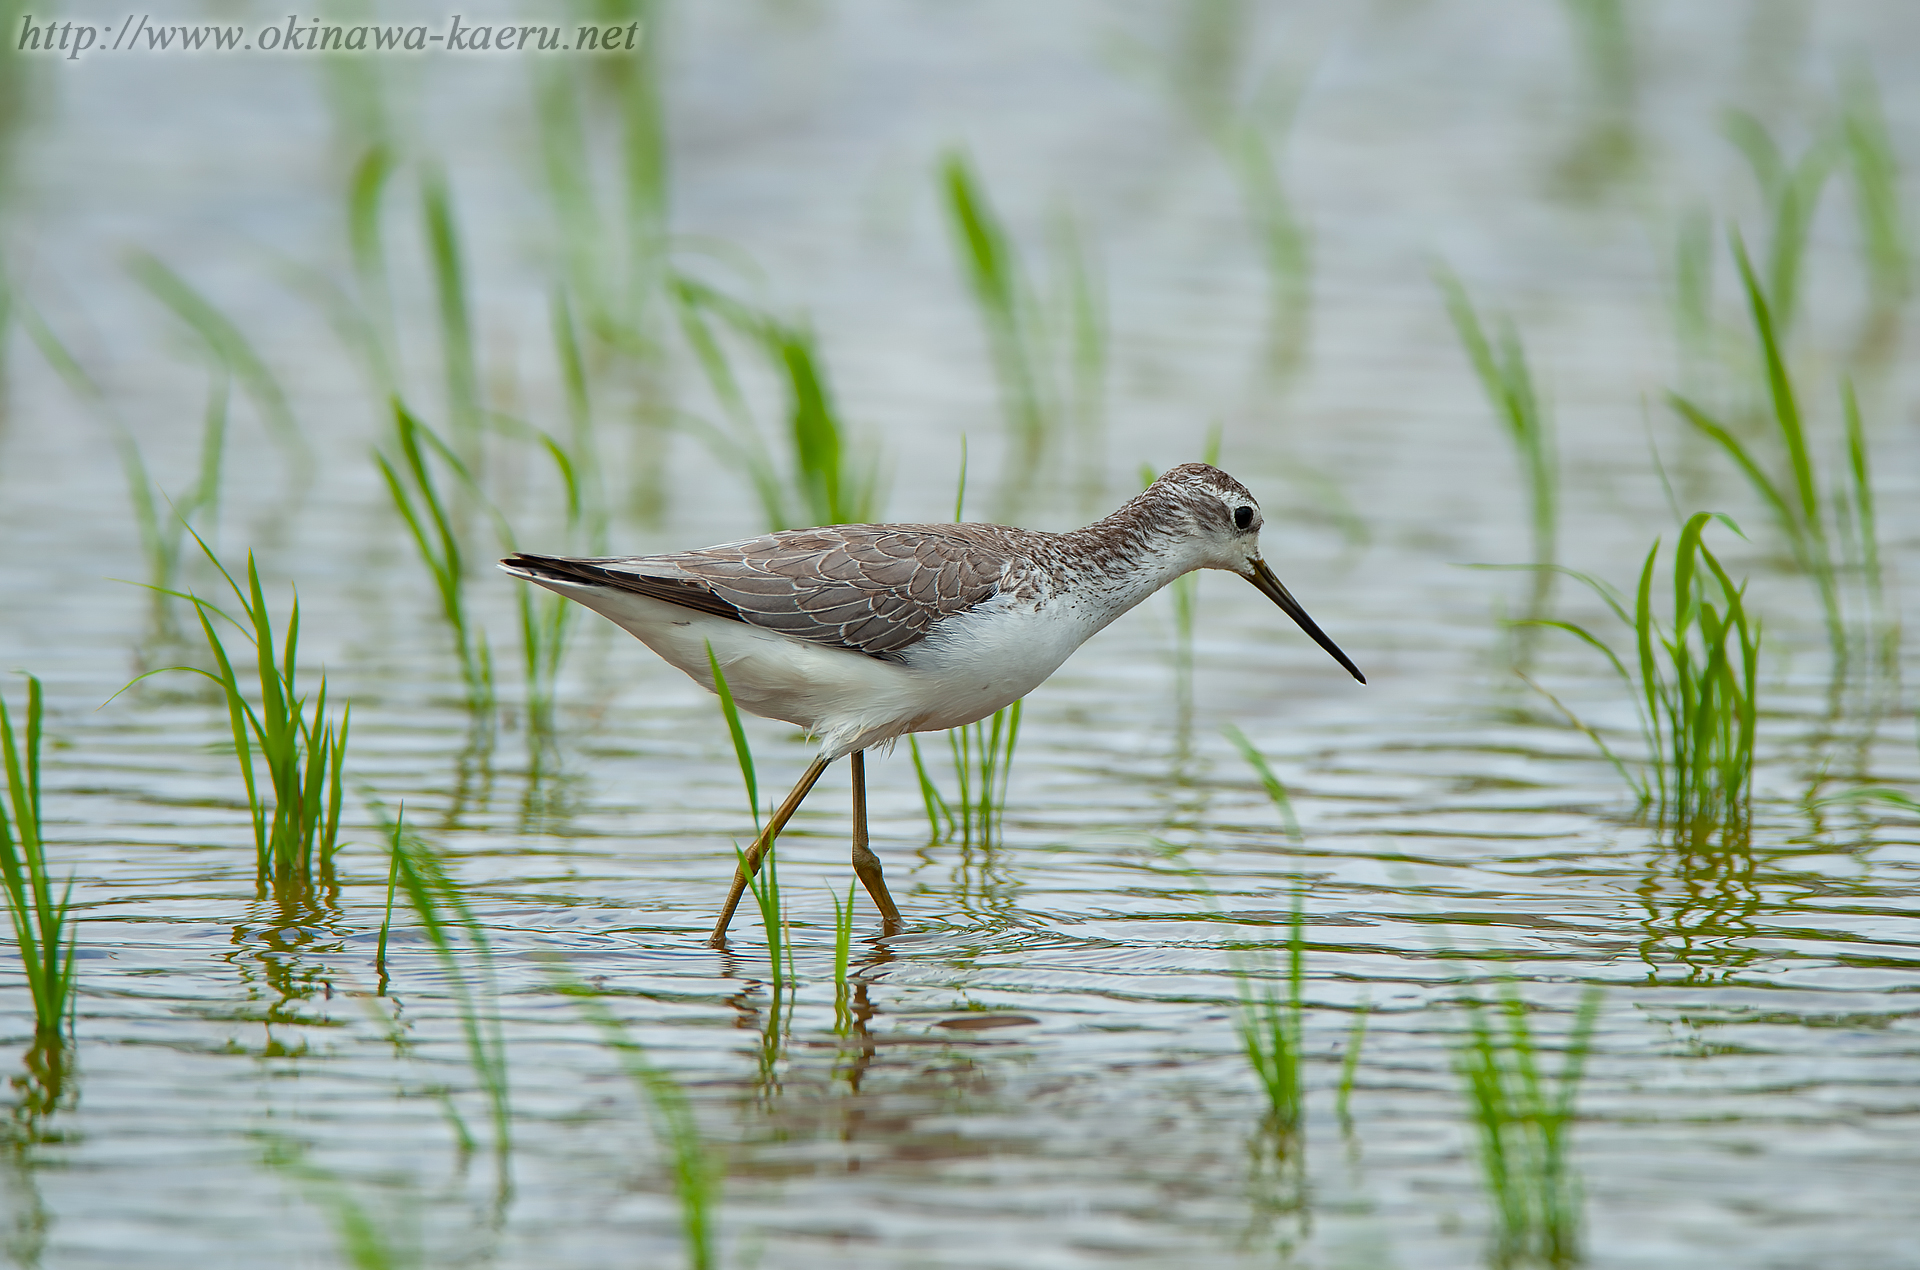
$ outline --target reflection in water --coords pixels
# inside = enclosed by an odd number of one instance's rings
[[[798,1149],[808,1143],[837,1142],[841,1171],[857,1174],[876,1161],[935,1161],[991,1154],[1001,1147],[990,1138],[920,1127],[930,1110],[944,1116],[993,1111],[1001,1080],[974,1056],[983,1050],[1027,1052],[1026,1044],[996,1037],[973,1039],[976,1027],[936,1036],[909,1030],[876,1031],[875,1022],[883,1013],[873,994],[881,969],[896,958],[883,942],[874,939],[847,977],[832,1030],[795,1029],[797,989],[784,987],[767,996],[765,983],[748,980],[727,1000],[737,1013],[737,1026],[754,1030],[758,1037],[740,1131],[746,1143],[773,1151],[744,1155],[735,1172],[763,1177],[820,1171],[820,1156]]]
[[[483,812],[490,806],[494,776],[492,760],[497,735],[492,711],[476,710],[470,713],[466,741],[456,760],[454,785],[440,828],[448,831],[461,830],[464,817],[471,812]]]
[[[1750,844],[1698,851],[1672,845],[1657,849],[1637,890],[1643,908],[1641,956],[1649,968],[1648,981],[1704,984],[1733,980],[1744,968],[1773,956],[1748,942],[1761,934],[1757,920],[1765,907]],[[1674,981],[1668,968],[1676,963],[1685,968]]]
[[[255,904],[249,918],[233,928],[231,941],[236,950],[223,958],[235,967],[250,999],[259,999],[261,985],[272,1000],[264,1014],[247,1016],[268,1029],[259,1057],[297,1056],[306,1052],[305,1045],[289,1050],[272,1035],[273,1025],[311,1025],[326,1021],[301,1012],[295,1006],[317,996],[330,1001],[334,993],[333,973],[318,959],[321,955],[342,953],[347,945],[340,925],[344,920],[340,908],[310,892],[288,889]]]
[[[1246,1186],[1249,1216],[1242,1243],[1249,1249],[1267,1245],[1284,1263],[1309,1246],[1313,1228],[1312,1193],[1307,1170],[1306,1136],[1300,1128],[1284,1126],[1269,1115],[1245,1140],[1248,1163]]]
[[[559,835],[566,833],[572,819],[581,809],[585,793],[580,776],[566,770],[558,736],[550,727],[530,727],[527,731],[527,780],[521,803],[519,828],[522,833]]]
[[[71,1110],[77,1099],[73,1050],[64,1037],[39,1036],[23,1055],[23,1069],[9,1080],[15,1097],[0,1146],[0,1187],[5,1190],[8,1217],[4,1248],[13,1264],[31,1270],[40,1266],[54,1219],[37,1185],[35,1147],[65,1141],[65,1135],[51,1128],[49,1123],[58,1111]]]

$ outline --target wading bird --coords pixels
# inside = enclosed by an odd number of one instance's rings
[[[566,596],[606,616],[711,692],[710,649],[738,706],[756,714],[800,725],[820,741],[820,751],[746,853],[712,934],[722,943],[736,906],[765,853],[831,761],[851,754],[854,811],[852,865],[892,933],[901,919],[868,841],[863,752],[908,733],[948,729],[980,720],[1031,692],[1087,639],[1178,577],[1206,568],[1231,571],[1250,581],[1363,684],[1366,679],[1285,588],[1260,556],[1260,505],[1242,484],[1212,465],[1176,466],[1108,517],[1082,529],[1055,534],[985,523],[843,525],[785,531],[697,550],[644,557],[579,558],[517,554],[500,562],[503,570]]]

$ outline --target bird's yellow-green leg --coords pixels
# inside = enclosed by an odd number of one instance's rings
[[[732,917],[751,877],[756,875],[766,852],[820,777],[829,760],[823,756],[813,761],[746,853],[736,872],[733,884],[709,942],[716,947],[722,946]]]
[[[852,850],[852,865],[857,876],[869,893],[882,914],[884,933],[893,934],[901,924],[899,912],[886,887],[879,858],[869,847],[864,766],[864,751],[856,751],[852,756],[853,807],[854,816]]]

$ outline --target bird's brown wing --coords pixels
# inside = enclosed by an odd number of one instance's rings
[[[824,645],[887,658],[922,640],[935,622],[985,601],[998,590],[1011,552],[1000,527],[968,525],[852,525],[788,531],[689,552],[647,557],[580,558],[516,555],[502,563],[522,575],[622,589],[704,613],[734,619]]]

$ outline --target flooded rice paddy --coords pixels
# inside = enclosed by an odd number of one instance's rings
[[[44,817],[51,874],[73,877],[77,995],[67,1044],[35,1044],[34,1009],[10,948],[0,978],[13,1101],[1,1160],[5,1250],[19,1266],[712,1266],[1917,1267],[1920,814],[1849,790],[1917,791],[1908,589],[1920,533],[1910,274],[1920,130],[1920,21],[1901,4],[909,6],[831,3],[674,6],[650,15],[654,70],[504,53],[334,61],[259,53],[18,58],[5,262],[12,301],[0,446],[0,660],[45,682]],[[739,538],[768,527],[735,424],[668,294],[694,277],[812,337],[877,519],[951,519],[966,446],[966,514],[1062,529],[1111,510],[1154,472],[1210,452],[1264,501],[1266,559],[1370,680],[1357,686],[1251,587],[1220,573],[1156,598],[1095,639],[1026,702],[1002,817],[988,834],[934,833],[908,748],[869,762],[872,831],[906,927],[887,938],[862,894],[837,983],[834,897],[848,894],[849,778],[833,767],[778,846],[792,972],[776,976],[751,902],[724,951],[704,942],[752,817],[718,703],[610,624],[580,613],[555,677],[550,728],[523,682],[519,602],[482,500],[429,452],[465,553],[471,637],[489,645],[497,702],[476,708],[434,583],[370,452],[400,464],[388,389],[463,450],[521,549],[588,554],[599,507],[610,551],[643,554]],[[1707,535],[1763,632],[1750,826],[1694,839],[1647,811],[1569,711],[1641,773],[1633,697],[1598,651],[1527,616],[1582,624],[1634,661],[1632,637],[1577,578],[1475,568],[1537,559],[1525,466],[1451,325],[1436,270],[1458,275],[1499,350],[1510,313],[1558,451],[1554,560],[1631,592],[1648,549],[1697,510],[1728,513]],[[353,705],[332,881],[263,884],[226,708],[204,678],[158,667],[213,664],[190,607],[141,583],[231,598],[168,517],[169,498],[233,570],[253,552],[279,630],[298,588],[302,683]],[[1840,670],[1806,559],[1727,452],[1674,410],[1670,389],[1716,413],[1792,492],[1729,227],[1753,248],[1806,424],[1848,658]],[[1023,264],[1031,299],[1001,327],[970,290],[937,171],[962,146]],[[716,317],[779,482],[791,468],[783,380]],[[445,870],[436,928],[391,877],[390,818],[403,810],[419,856]],[[813,754],[790,726],[746,719],[764,805]],[[1243,1035],[1251,1021],[1298,1058],[1298,1114],[1277,1114]],[[1840,401],[1856,389],[1882,591],[1870,587]],[[1010,364],[1042,380],[1038,451],[1022,451]],[[583,117],[594,197],[565,185],[565,100]],[[606,216],[623,187],[667,212],[658,241]],[[377,215],[356,220],[350,192],[377,146],[389,165]],[[540,427],[578,464],[575,524],[549,452],[501,415]],[[149,251],[222,315],[199,321],[132,253]],[[464,274],[434,274],[437,172]],[[659,102],[665,169],[620,158]],[[553,297],[577,316],[581,394],[570,397]],[[162,568],[130,491],[145,479],[176,564]],[[226,403],[221,480],[202,484],[207,419]],[[1472,1097],[1474,1071],[1504,1072],[1508,1119]],[[1285,812],[1225,730],[1246,736],[1286,792]],[[1874,186],[1872,120],[1905,166]],[[946,739],[925,737],[928,776],[954,793]],[[463,291],[471,345],[449,337],[448,296]],[[1896,233],[1875,238],[1873,190],[1890,191]],[[19,727],[26,681],[0,684]]]

